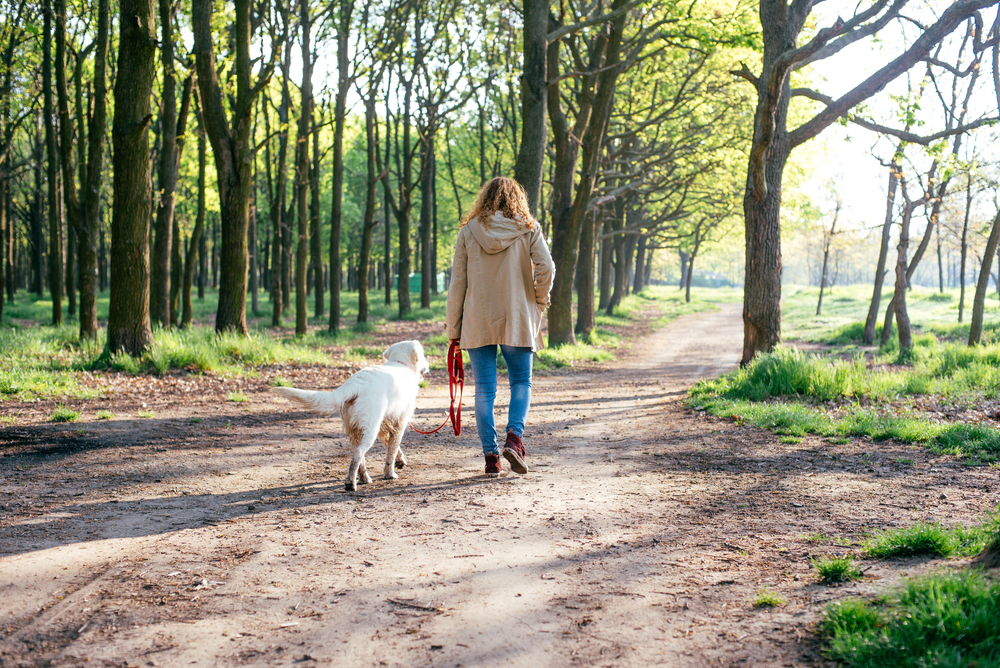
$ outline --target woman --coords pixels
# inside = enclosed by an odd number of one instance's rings
[[[527,473],[526,454],[522,439],[530,398],[533,352],[543,347],[540,331],[543,310],[549,303],[554,273],[554,265],[540,227],[531,215],[525,192],[516,181],[504,177],[496,177],[483,186],[472,209],[460,223],[447,304],[447,337],[468,351],[475,380],[475,412],[478,432],[486,462],[485,471],[488,477],[499,477],[502,470],[493,410],[497,383],[497,346],[506,361],[511,396],[502,455],[509,461],[511,470],[521,474]]]

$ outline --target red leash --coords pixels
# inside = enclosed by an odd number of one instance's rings
[[[432,434],[442,429],[450,420],[452,424],[455,436],[461,435],[461,408],[464,389],[464,368],[462,354],[458,342],[453,342],[449,349],[447,363],[449,378],[449,386],[451,403],[449,409],[449,413],[442,424],[433,430],[427,431],[420,430],[411,424],[411,428],[418,433],[425,434]]]

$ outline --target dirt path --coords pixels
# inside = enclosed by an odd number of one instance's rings
[[[186,666],[285,665],[378,666],[626,666],[801,665],[821,662],[810,628],[823,601],[884,586],[901,573],[930,568],[930,561],[871,563],[866,582],[835,590],[811,583],[809,555],[849,551],[831,538],[856,540],[865,529],[924,519],[968,520],[997,503],[997,470],[968,469],[949,458],[932,459],[923,449],[862,442],[838,446],[819,438],[783,445],[776,436],[688,413],[679,402],[691,382],[735,368],[740,348],[739,306],[723,306],[719,312],[685,317],[634,345],[630,356],[608,369],[567,375],[537,376],[526,441],[532,473],[487,480],[470,413],[461,437],[409,433],[403,443],[410,464],[396,481],[377,480],[355,495],[342,492],[348,454],[338,421],[315,419],[259,390],[246,405],[179,406],[166,418],[5,429],[0,436],[0,657],[0,666]],[[438,419],[448,395],[440,376],[419,400],[418,421],[425,426]],[[789,599],[782,608],[755,610],[749,601],[765,585]],[[805,540],[822,531],[831,541]]]

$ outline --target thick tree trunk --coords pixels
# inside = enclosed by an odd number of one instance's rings
[[[65,263],[65,291],[67,299],[67,315],[76,316],[76,232],[79,226],[81,214],[76,184],[75,163],[73,159],[73,124],[69,110],[69,95],[66,71],[67,50],[66,45],[66,0],[55,0],[55,43],[56,49],[55,70],[59,125],[59,165],[61,169],[63,198],[62,202],[66,226]]]
[[[45,0],[43,9],[44,15],[43,59],[43,98],[48,189],[49,275],[49,286],[52,302],[52,325],[58,326],[62,324],[63,272],[61,221],[58,193],[57,171],[59,163],[56,144],[52,90],[53,67],[52,58],[52,25],[53,15],[52,0]]]
[[[985,302],[989,282],[992,259],[996,256],[1000,242],[1000,212],[998,212],[993,222],[984,255],[973,303],[968,346],[974,346],[980,343],[982,334]]]
[[[538,216],[546,140],[546,96],[548,84],[546,77],[546,54],[549,10],[550,0],[523,0],[523,65],[521,81],[521,97],[522,109],[521,140],[514,170],[514,178],[525,188],[532,214]]]
[[[900,167],[900,162],[902,158],[901,150],[898,148],[889,169],[886,210],[882,230],[879,255],[874,280],[874,285],[872,297],[865,324],[862,341],[863,345],[872,345],[874,342],[876,322],[880,311],[880,303],[884,282],[894,205]]]
[[[207,134],[212,145],[216,166],[221,212],[221,244],[219,256],[219,298],[215,327],[217,333],[234,332],[247,336],[246,299],[248,261],[247,232],[252,195],[253,151],[251,135],[253,103],[250,76],[250,0],[235,0],[235,58],[234,62],[236,85],[235,110],[232,129],[228,127],[212,46],[211,24],[212,8],[209,0],[192,0],[192,20],[198,81]]]
[[[120,34],[114,94],[115,106],[113,133],[113,174],[115,201],[112,213],[111,285],[107,350],[111,355],[122,351],[135,356],[149,348],[153,341],[149,310],[149,259],[148,241],[150,224],[151,194],[148,126],[151,120],[150,99],[154,75],[156,39],[153,0],[120,0]]]

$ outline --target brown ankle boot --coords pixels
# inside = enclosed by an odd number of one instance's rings
[[[521,438],[512,432],[508,432],[505,445],[502,452],[503,456],[509,461],[511,470],[519,474],[525,474],[529,471],[526,462],[526,452]]]

